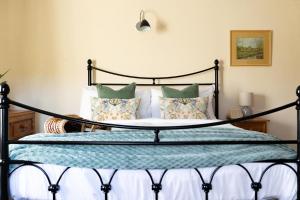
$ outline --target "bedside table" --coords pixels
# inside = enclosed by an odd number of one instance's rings
[[[27,135],[33,134],[35,131],[35,113],[31,111],[25,110],[9,110],[9,139],[18,139]]]
[[[256,118],[258,119],[254,119],[240,122],[233,123],[233,125],[238,127],[241,128],[248,130],[256,131],[260,132],[267,133],[267,129],[268,123],[270,120],[260,118]]]

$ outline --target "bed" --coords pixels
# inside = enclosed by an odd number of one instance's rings
[[[1,84],[2,147],[1,160],[1,199],[33,199],[91,199],[150,200],[154,199],[167,200],[178,199],[182,200],[207,199],[300,199],[299,183],[299,153],[300,133],[299,129],[300,87],[297,88],[298,100],[279,107],[246,117],[227,121],[218,120],[219,110],[219,92],[218,77],[219,63],[216,59],[214,67],[196,72],[178,76],[162,77],[139,77],[115,73],[94,67],[89,59],[88,64],[88,86],[98,85],[92,81],[93,73],[97,71],[130,78],[152,80],[150,84],[136,84],[140,86],[185,86],[191,84],[161,84],[161,80],[194,75],[214,71],[214,81],[210,83],[197,83],[201,86],[208,86],[210,93],[214,95],[209,99],[213,115],[207,120],[200,119],[188,120],[171,120],[145,117],[141,119],[131,120],[115,120],[100,122],[89,120],[88,113],[83,109],[87,106],[83,106],[81,114],[85,119],[74,118],[38,109],[12,100],[8,98],[9,88],[6,83]],[[100,130],[96,132],[70,133],[56,135],[50,134],[36,134],[16,141],[7,139],[8,129],[8,108],[10,104],[44,114],[80,123],[110,127],[112,131]],[[270,135],[241,129],[230,125],[231,123],[249,119],[280,111],[292,107],[296,107],[298,120],[297,140],[282,141]],[[286,144],[297,144],[297,152],[289,148]],[[123,86],[123,83],[101,83],[105,85]],[[149,106],[145,106],[139,115],[148,116],[144,111]],[[151,110],[154,117],[156,112],[155,105]]]

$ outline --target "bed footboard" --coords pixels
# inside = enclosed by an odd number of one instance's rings
[[[61,115],[42,110],[32,107],[10,100],[8,97],[10,91],[9,87],[6,83],[2,83],[0,88],[1,100],[0,104],[1,114],[1,200],[5,200],[9,199],[9,190],[8,186],[9,178],[9,164],[21,164],[20,167],[28,165],[34,166],[40,170],[48,177],[47,173],[42,168],[35,164],[27,161],[22,161],[10,160],[9,155],[9,144],[28,144],[32,145],[36,144],[59,145],[124,145],[122,144],[131,145],[218,145],[223,144],[227,145],[244,144],[263,144],[267,145],[274,144],[297,144],[297,158],[292,160],[274,160],[272,164],[264,170],[259,181],[255,182],[246,168],[242,165],[237,165],[240,167],[247,173],[252,182],[251,187],[255,194],[255,199],[258,199],[257,194],[262,187],[261,180],[265,173],[272,167],[278,165],[284,165],[294,171],[297,176],[297,199],[300,199],[300,128],[300,86],[296,89],[297,100],[293,102],[280,107],[246,117],[232,120],[204,124],[169,127],[152,127],[132,126],[109,124],[90,121]],[[115,141],[66,141],[20,141],[8,140],[8,110],[10,105],[13,105],[38,112],[44,114],[69,120],[73,122],[113,127],[132,129],[138,129],[153,130],[153,141],[144,142],[138,141],[125,142]],[[169,142],[160,141],[159,135],[160,130],[177,129],[199,128],[219,125],[241,121],[280,111],[294,106],[296,107],[297,115],[297,140],[265,141],[191,141]],[[164,176],[168,172],[167,168],[163,173],[159,182],[154,182],[150,171],[146,170],[152,183],[152,189],[155,195],[155,199],[159,198],[159,193],[162,187],[161,183]],[[111,182],[117,171],[116,169],[107,184],[102,181],[101,175],[94,170],[101,182],[101,190],[104,194],[106,199],[108,199],[108,194],[111,189]],[[195,170],[202,182],[202,189],[206,195],[206,199],[208,199],[208,193],[213,189],[212,182],[205,182],[199,170],[195,168]],[[56,199],[56,194],[59,190],[59,181],[64,174],[70,169],[67,167],[60,176],[60,177],[56,184],[49,182],[48,190],[53,194],[53,199]],[[296,170],[285,162],[297,163],[297,170]],[[215,173],[222,167],[217,167],[213,173],[211,181]]]

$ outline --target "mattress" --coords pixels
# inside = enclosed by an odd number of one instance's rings
[[[244,169],[240,166],[234,165],[226,165],[217,170],[212,180],[212,189],[209,193],[209,199],[222,199],[226,200],[233,199],[254,199],[254,192],[251,188],[251,180]],[[57,199],[69,200],[96,199],[104,199],[104,193],[100,190],[101,186],[101,182],[93,169],[73,167],[68,169],[59,182],[60,188],[56,196]],[[202,182],[200,177],[195,169],[171,169],[166,172],[161,182],[162,188],[158,195],[158,199],[163,200],[194,200],[205,199],[205,194],[202,188]],[[111,190],[108,194],[108,199],[119,200],[150,200],[154,199],[154,193],[152,189],[152,183],[149,174],[144,170],[129,170],[123,169],[116,172],[111,181]],[[15,199],[52,199],[52,195],[48,190],[48,181],[40,170],[31,166],[26,166],[20,168],[13,173],[10,178],[10,190],[11,196]],[[262,179],[262,188],[258,194],[259,199],[268,198],[287,199],[295,199],[296,189],[297,183],[295,174],[289,167],[282,165],[276,165],[266,172]],[[212,122],[211,120],[172,120],[150,119],[142,119],[144,120],[124,121],[114,121],[114,123],[137,125],[157,126],[162,125],[169,126],[194,124]],[[254,182],[259,181],[260,177],[265,169],[272,164],[268,163],[246,163],[242,165],[250,172]],[[56,183],[60,175],[66,168],[65,166],[50,164],[41,164],[39,165],[48,174],[52,183]],[[205,182],[209,182],[214,171],[218,167],[207,167],[197,169],[202,175]],[[114,169],[97,169],[103,180],[104,184],[108,182],[113,173]],[[158,183],[164,171],[163,169],[148,170],[153,177],[154,183]],[[222,125],[223,128],[232,128],[232,125]],[[293,164],[289,164],[293,169],[297,167]]]

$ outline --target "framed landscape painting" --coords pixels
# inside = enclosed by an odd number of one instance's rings
[[[231,66],[271,66],[272,62],[272,30],[231,30]]]

